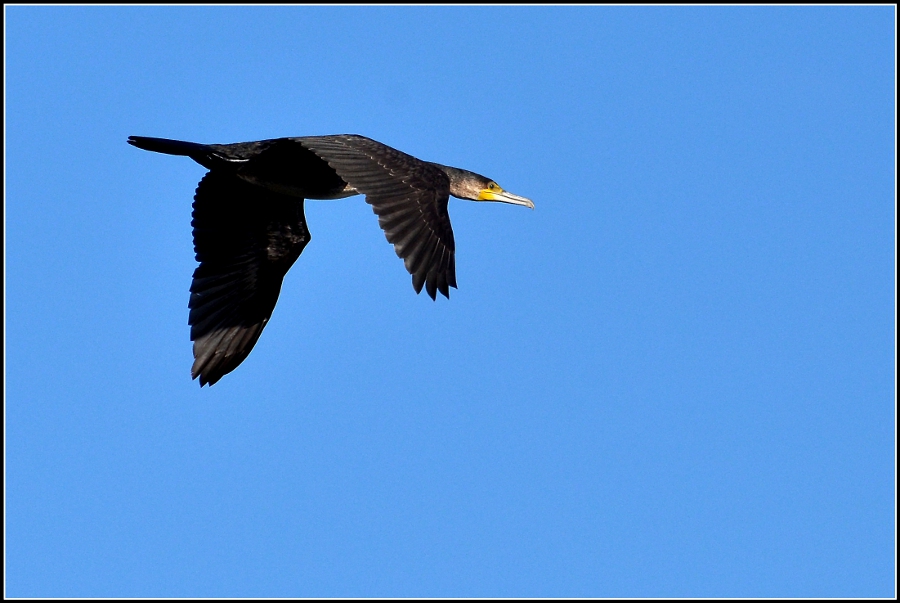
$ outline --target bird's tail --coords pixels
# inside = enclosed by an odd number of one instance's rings
[[[166,154],[192,157],[205,155],[209,150],[207,145],[183,141],[160,138],[134,136],[130,136],[127,142],[132,145],[145,150]]]

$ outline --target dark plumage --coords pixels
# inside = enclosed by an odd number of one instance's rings
[[[433,300],[438,290],[449,299],[449,287],[456,287],[454,241],[448,211],[449,196],[480,201],[499,201],[534,207],[530,200],[505,192],[496,183],[473,172],[426,162],[357,134],[276,139],[221,145],[132,136],[127,142],[144,150],[189,157],[210,170],[196,188],[192,221],[196,259],[200,263],[192,278],[189,321],[195,357],[191,375],[202,385],[215,383],[244,360],[258,339],[275,306],[285,274],[310,240],[303,209],[304,199],[337,199],[363,193],[398,256],[402,258],[417,294],[424,288]]]

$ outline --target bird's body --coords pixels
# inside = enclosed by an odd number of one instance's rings
[[[355,135],[335,135],[276,139],[221,145],[132,136],[127,142],[145,150],[190,157],[209,170],[197,187],[193,210],[194,246],[198,265],[191,286],[189,321],[195,359],[191,374],[203,384],[212,384],[239,365],[254,346],[274,308],[284,276],[310,239],[303,210],[303,199],[338,199],[364,193],[398,256],[403,259],[417,293],[424,287],[433,300],[438,290],[449,299],[449,287],[456,287],[454,238],[447,209],[450,195],[478,201],[500,201],[533,207],[532,201],[503,191],[495,182],[472,172],[420,160],[368,138]]]

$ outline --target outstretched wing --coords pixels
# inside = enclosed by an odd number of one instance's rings
[[[424,285],[431,298],[435,299],[437,290],[449,299],[449,286],[456,287],[455,264],[455,246],[448,210],[450,184],[448,176],[437,167],[370,139],[354,135],[306,137],[295,139],[328,163],[342,179],[359,192],[366,195],[366,200],[372,207],[387,238],[411,275],[414,288],[418,294]]]
[[[241,363],[251,351],[273,311],[285,275],[310,239],[304,215],[303,199],[278,194],[248,183],[227,172],[210,171],[199,183],[194,200],[192,225],[196,258],[200,263],[194,273],[191,288],[189,321],[195,361],[192,368],[193,379],[199,377],[201,386],[214,383]]]

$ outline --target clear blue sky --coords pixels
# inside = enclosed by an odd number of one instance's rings
[[[581,596],[892,597],[895,592],[895,10],[891,7],[586,8],[6,7],[6,22],[6,367],[6,595],[19,597],[346,596]],[[473,170],[536,202],[536,209],[451,200],[459,286],[449,300],[418,295],[363,198],[306,203],[312,241],[288,275],[272,319],[247,361],[210,389],[192,381],[187,301],[192,269],[191,200],[204,169],[190,160],[139,151],[125,143],[130,134],[219,143],[334,133],[361,133],[421,158]]]

